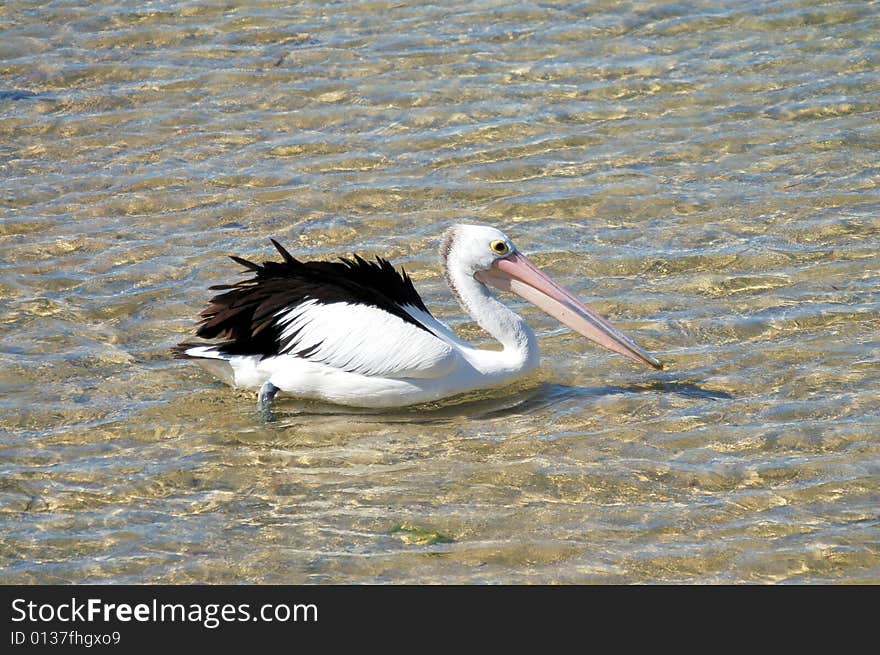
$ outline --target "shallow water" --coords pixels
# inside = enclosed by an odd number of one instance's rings
[[[880,298],[880,4],[866,1],[479,3],[368,2],[250,3],[247,9],[184,2],[36,3],[10,1],[0,7],[0,583],[115,582],[403,583],[880,582]],[[595,348],[528,305],[511,300],[542,336],[543,370],[517,387],[438,407],[382,412],[353,412],[285,400],[272,424],[257,420],[253,394],[233,391],[191,364],[170,359],[168,348],[189,335],[211,285],[237,278],[227,254],[269,257],[274,236],[302,258],[381,253],[407,268],[432,311],[470,340],[491,345],[446,289],[435,253],[441,231],[460,220],[492,223],[507,231],[536,262],[671,366],[659,373]]]

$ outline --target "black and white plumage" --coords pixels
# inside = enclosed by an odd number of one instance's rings
[[[261,390],[261,401],[269,401],[276,391],[348,405],[382,407],[411,405],[503,382],[538,366],[537,339],[521,318],[502,305],[487,288],[487,284],[522,295],[582,334],[635,360],[658,367],[660,363],[534,267],[503,233],[492,227],[460,225],[448,230],[440,252],[448,282],[462,306],[505,347],[500,351],[479,350],[469,345],[429,313],[406,273],[378,256],[373,263],[358,256],[333,262],[297,260],[275,240],[271,240],[283,260],[255,263],[236,256],[231,257],[254,275],[234,284],[212,286],[219,292],[202,312],[196,335],[215,343],[182,343],[173,350],[177,357],[195,360],[233,385]]]

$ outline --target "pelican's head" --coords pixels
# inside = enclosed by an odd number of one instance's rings
[[[540,269],[518,250],[510,238],[495,227],[479,225],[455,225],[446,234],[440,251],[447,269],[455,268],[473,277],[482,284],[514,293],[537,306],[573,330],[602,346],[636,361],[661,369],[663,364],[622,333],[607,320],[587,307]]]

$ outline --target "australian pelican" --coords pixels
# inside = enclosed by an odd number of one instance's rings
[[[259,405],[266,409],[278,390],[295,396],[360,407],[396,407],[422,403],[506,382],[539,366],[537,337],[522,318],[501,304],[488,287],[512,292],[531,302],[578,333],[615,352],[659,369],[661,363],[537,268],[504,233],[490,226],[458,225],[446,231],[440,251],[447,282],[464,310],[503,346],[503,350],[483,350],[466,343],[428,311],[406,273],[378,256],[374,263],[361,258],[300,262],[272,239],[283,260],[259,264],[237,257],[231,258],[255,275],[234,284],[210,287],[225,292],[213,297],[201,316],[196,335],[219,343],[181,343],[174,350],[176,356],[196,361],[232,385],[259,390]]]

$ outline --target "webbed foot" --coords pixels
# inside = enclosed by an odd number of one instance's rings
[[[265,422],[271,422],[274,418],[271,409],[271,403],[279,389],[267,380],[260,389],[257,402],[257,409],[261,419]]]

